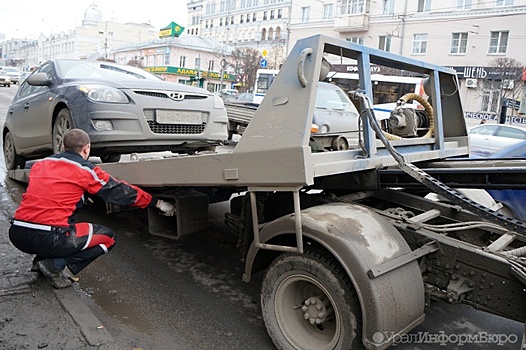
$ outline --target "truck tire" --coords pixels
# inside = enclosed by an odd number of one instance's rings
[[[262,285],[261,300],[263,317],[269,335],[278,349],[322,350],[327,349],[364,349],[362,341],[362,315],[357,295],[348,276],[341,267],[329,254],[315,250],[306,250],[304,254],[287,253],[283,254],[274,261],[266,272]]]

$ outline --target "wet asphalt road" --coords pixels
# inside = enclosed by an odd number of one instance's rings
[[[79,214],[78,220],[101,223],[117,231],[117,243],[115,249],[92,264],[81,275],[80,286],[83,300],[90,306],[119,344],[125,348],[158,349],[274,349],[262,321],[259,303],[259,288],[261,275],[256,275],[250,283],[241,282],[243,263],[235,245],[235,238],[228,233],[222,222],[223,212],[229,208],[226,203],[216,204],[211,207],[211,230],[175,241],[149,235],[145,210],[135,210],[107,215],[103,204],[96,202],[93,206],[84,208]],[[395,349],[518,349],[524,325],[484,313],[463,305],[450,305],[440,302],[434,302],[426,311],[426,321],[412,332],[413,336],[402,338]],[[7,191],[16,204],[24,187],[5,178],[5,168],[1,154],[0,177]],[[499,346],[489,341],[461,345],[461,335],[480,334],[482,341],[486,335],[496,335],[507,341]],[[3,124],[9,102],[17,88],[0,89],[0,124]]]

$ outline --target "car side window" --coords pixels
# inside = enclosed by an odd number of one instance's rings
[[[28,95],[31,94],[35,87],[30,85],[25,81],[24,81],[19,88],[17,92],[17,94],[19,97],[23,97]]]
[[[495,135],[500,137],[504,137],[518,139],[525,140],[526,138],[526,132],[515,128],[500,127],[497,131]]]
[[[482,127],[473,128],[469,133],[475,134],[486,135],[493,135],[495,132],[497,128],[497,126],[495,125],[486,125]]]

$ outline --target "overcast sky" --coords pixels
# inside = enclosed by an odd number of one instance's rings
[[[103,21],[128,22],[150,23],[154,28],[159,29],[166,26],[173,21],[182,26],[186,26],[187,20],[187,0],[153,1],[113,0],[18,0],[0,0],[0,40],[5,34],[5,39],[20,38],[37,39],[41,32],[47,36],[51,33],[69,30],[81,25],[86,10],[91,4],[95,4],[101,12]]]

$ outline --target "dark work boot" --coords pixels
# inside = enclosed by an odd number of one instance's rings
[[[61,271],[54,268],[52,259],[45,259],[37,262],[39,269],[50,281],[54,288],[58,289],[70,287],[72,285],[72,281],[67,277],[63,275]]]

